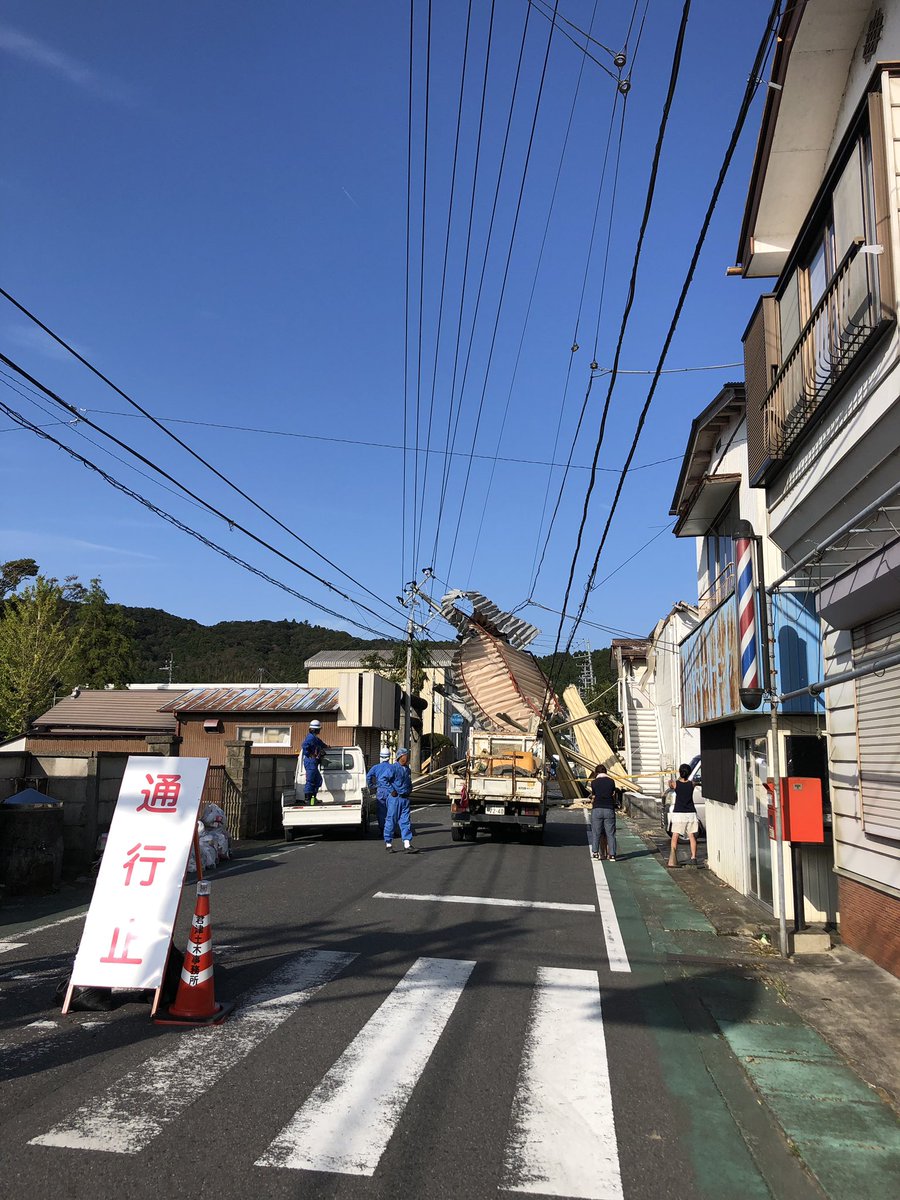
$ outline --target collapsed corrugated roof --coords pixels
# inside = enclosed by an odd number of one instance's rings
[[[513,648],[524,649],[538,636],[538,628],[502,610],[479,592],[454,590],[444,595],[441,601],[441,612],[445,619],[465,636],[469,634],[471,621],[505,641]],[[466,600],[473,606],[471,615],[456,606],[459,600]]]
[[[480,726],[486,729],[508,733],[536,733],[544,715],[560,711],[559,702],[536,659],[524,649],[539,633],[538,629],[502,611],[479,593],[453,591],[444,596],[441,603],[441,612],[460,632],[463,641],[453,657],[451,672],[453,685]],[[455,605],[460,598],[472,602],[473,611],[470,615]]]
[[[253,686],[236,688],[232,687],[211,686],[191,691],[165,705],[161,711],[174,713],[195,712],[219,713],[230,712],[300,712],[323,713],[338,711],[338,688],[280,687],[273,688]]]

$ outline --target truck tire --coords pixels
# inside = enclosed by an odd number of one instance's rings
[[[294,841],[296,834],[296,827],[284,827],[284,840],[289,843]]]
[[[535,827],[531,832],[531,839],[538,844],[544,844],[545,825]]]
[[[459,842],[463,840],[466,832],[468,832],[461,826],[454,823],[451,827],[451,840],[454,842]]]
[[[471,824],[464,829],[464,837],[466,841],[473,842],[477,841],[478,829],[477,825]]]
[[[361,819],[358,831],[358,835],[360,839],[364,839],[367,837],[369,828],[369,815],[367,809],[364,804],[362,811]]]

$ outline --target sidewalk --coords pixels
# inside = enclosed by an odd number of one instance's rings
[[[777,1120],[790,1145],[831,1200],[860,1200],[898,1195],[900,1159],[900,980],[841,945],[825,954],[784,961],[777,952],[778,922],[752,901],[742,897],[707,869],[665,869],[669,838],[654,820],[639,814],[619,821],[619,857],[626,870],[655,948],[669,965],[673,978],[683,979],[713,1020],[762,1101]]]

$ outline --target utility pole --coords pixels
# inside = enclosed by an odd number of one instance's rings
[[[424,587],[433,577],[432,567],[425,567],[421,573],[423,577],[421,583],[414,580],[407,584],[402,597],[398,597],[398,601],[408,608],[408,614],[406,644],[406,656],[405,701],[403,731],[403,742],[410,752],[410,766],[414,774],[420,773],[421,763],[421,741],[413,747],[412,740],[411,711],[411,697],[413,686],[413,645],[415,629],[415,608]]]

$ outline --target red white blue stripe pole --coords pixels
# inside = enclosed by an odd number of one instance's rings
[[[752,540],[748,538],[740,538],[736,540],[737,574],[737,592],[741,666],[741,688],[759,688],[758,648],[755,594],[753,576]]]

